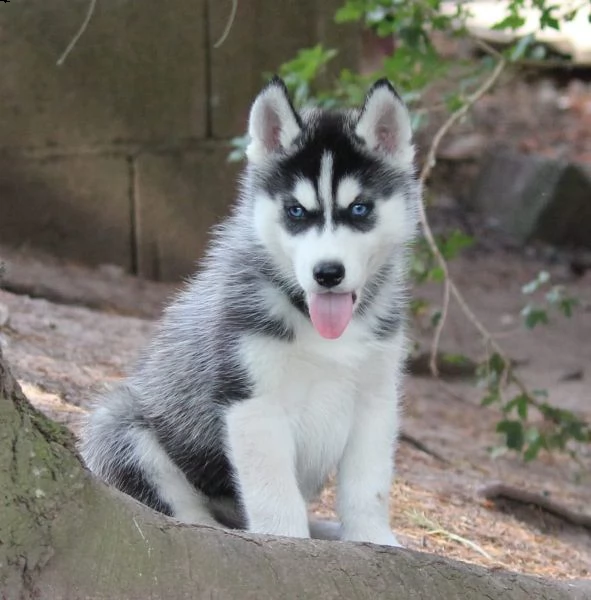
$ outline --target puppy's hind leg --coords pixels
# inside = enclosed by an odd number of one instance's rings
[[[188,523],[217,524],[207,506],[207,502],[203,495],[190,484],[183,473],[172,461],[153,433],[135,411],[133,390],[126,386],[121,386],[109,392],[91,414],[83,431],[80,450],[87,467],[101,479],[153,509]]]
[[[220,523],[216,520],[208,507],[208,500],[202,493],[189,483],[184,474],[173,462],[159,443],[151,431],[146,429],[135,432],[135,444],[136,460],[148,479],[156,489],[159,496],[171,509],[172,516],[182,522],[192,524],[199,524],[220,527]]]

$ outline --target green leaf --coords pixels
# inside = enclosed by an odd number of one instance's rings
[[[535,328],[538,324],[548,324],[549,320],[546,310],[538,308],[532,305],[528,305],[522,310],[521,314],[524,318],[525,324],[527,328],[531,329]]]
[[[488,406],[493,404],[499,401],[500,399],[498,391],[495,391],[490,393],[481,400],[481,405],[484,406]]]
[[[490,358],[488,362],[489,369],[493,372],[499,376],[503,373],[506,367],[505,360],[497,353],[493,353]]]
[[[249,135],[245,135],[232,138],[229,145],[233,148],[229,154],[227,158],[228,162],[239,162],[243,160],[246,156],[246,148],[250,140]]]
[[[523,454],[523,458],[525,462],[529,462],[535,459],[539,455],[540,450],[544,448],[544,444],[543,440],[540,436],[539,438],[528,445]]]
[[[520,419],[525,420],[527,419],[530,401],[529,397],[525,394],[520,394],[508,402],[505,406],[504,411],[508,413],[515,408]]]
[[[364,9],[362,4],[352,3],[354,2],[349,2],[342,7],[335,13],[335,22],[340,24],[342,23],[358,21],[363,17],[364,13]]]
[[[507,452],[507,447],[505,446],[496,446],[492,448],[491,447],[490,452],[491,458],[494,460],[499,457],[505,455]]]
[[[448,95],[445,99],[445,103],[447,107],[450,112],[455,112],[460,109],[464,105],[465,101],[460,93],[455,93]]]
[[[534,293],[538,288],[538,284],[537,280],[534,280],[522,286],[522,292],[524,295],[528,295]]]
[[[511,29],[516,30],[523,26],[526,22],[525,18],[524,18],[517,14],[511,14],[506,17],[497,23],[493,25],[492,29],[495,30]]]
[[[511,411],[516,408],[518,416],[523,420],[526,420],[528,415],[528,409],[530,402],[529,397],[525,394],[521,394],[508,401],[503,408],[503,412],[507,414],[511,412]]]
[[[528,445],[533,443],[543,436],[537,426],[529,426],[525,432],[525,441]]]
[[[522,450],[524,443],[524,432],[522,422],[515,420],[503,420],[497,424],[496,431],[505,435],[506,441],[506,446],[510,449],[518,451]]]
[[[429,306],[429,302],[422,298],[413,298],[410,303],[410,307],[412,315],[419,315],[424,313]]]
[[[547,28],[558,30],[560,29],[560,24],[558,20],[552,15],[552,12],[559,8],[557,5],[553,5],[544,8],[540,17],[540,25],[542,29]]]
[[[437,282],[443,282],[445,278],[445,274],[444,270],[440,266],[436,266],[430,270],[429,277],[432,281]]]
[[[446,260],[451,260],[457,256],[463,249],[471,246],[474,242],[474,238],[455,229],[447,238],[439,241],[438,245],[442,254]]]
[[[530,401],[527,395],[523,394],[518,397],[517,407],[517,411],[519,416],[522,420],[526,420],[528,416],[528,410]]]
[[[569,318],[572,316],[574,307],[578,306],[579,302],[577,298],[565,298],[559,302],[559,308],[566,317]]]
[[[528,295],[533,293],[550,280],[550,274],[546,271],[540,271],[535,279],[526,284],[522,288],[522,294]]]
[[[510,54],[510,61],[516,61],[520,60],[524,56],[531,45],[534,42],[535,38],[533,34],[525,36],[518,41],[513,48]]]
[[[431,317],[431,323],[432,327],[437,327],[441,319],[442,315],[441,311],[437,310],[439,311],[434,311]]]
[[[466,356],[461,354],[447,353],[443,353],[441,356],[442,360],[447,363],[450,364],[463,366],[464,365],[471,365],[474,363]]]

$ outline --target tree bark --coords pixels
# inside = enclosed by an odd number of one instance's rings
[[[128,600],[205,598],[275,600],[283,598],[361,599],[398,598],[428,599],[553,600],[591,598],[590,582],[553,582],[502,571],[493,571],[427,554],[372,545],[256,536],[206,527],[184,526],[149,509],[96,480],[81,464],[69,431],[47,419],[29,404],[9,371],[0,351],[0,598],[4,600],[28,599],[69,600]]]

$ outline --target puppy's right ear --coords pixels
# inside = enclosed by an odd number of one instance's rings
[[[258,95],[251,109],[248,132],[251,140],[247,148],[246,153],[249,161],[256,164],[261,163],[269,158],[286,150],[301,132],[302,128],[301,120],[290,101],[287,89],[282,79],[276,75]]]
[[[371,87],[366,96],[355,131],[358,136],[364,140],[370,150],[387,161],[408,166],[412,165],[414,154],[411,123],[408,111],[398,93],[389,81],[385,79],[380,79]]]

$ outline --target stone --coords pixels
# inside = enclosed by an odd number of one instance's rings
[[[560,247],[591,247],[591,171],[588,166],[532,155],[519,154],[509,151],[491,151],[483,159],[480,172],[476,179],[469,203],[484,213],[492,223],[521,243],[538,240]]]

